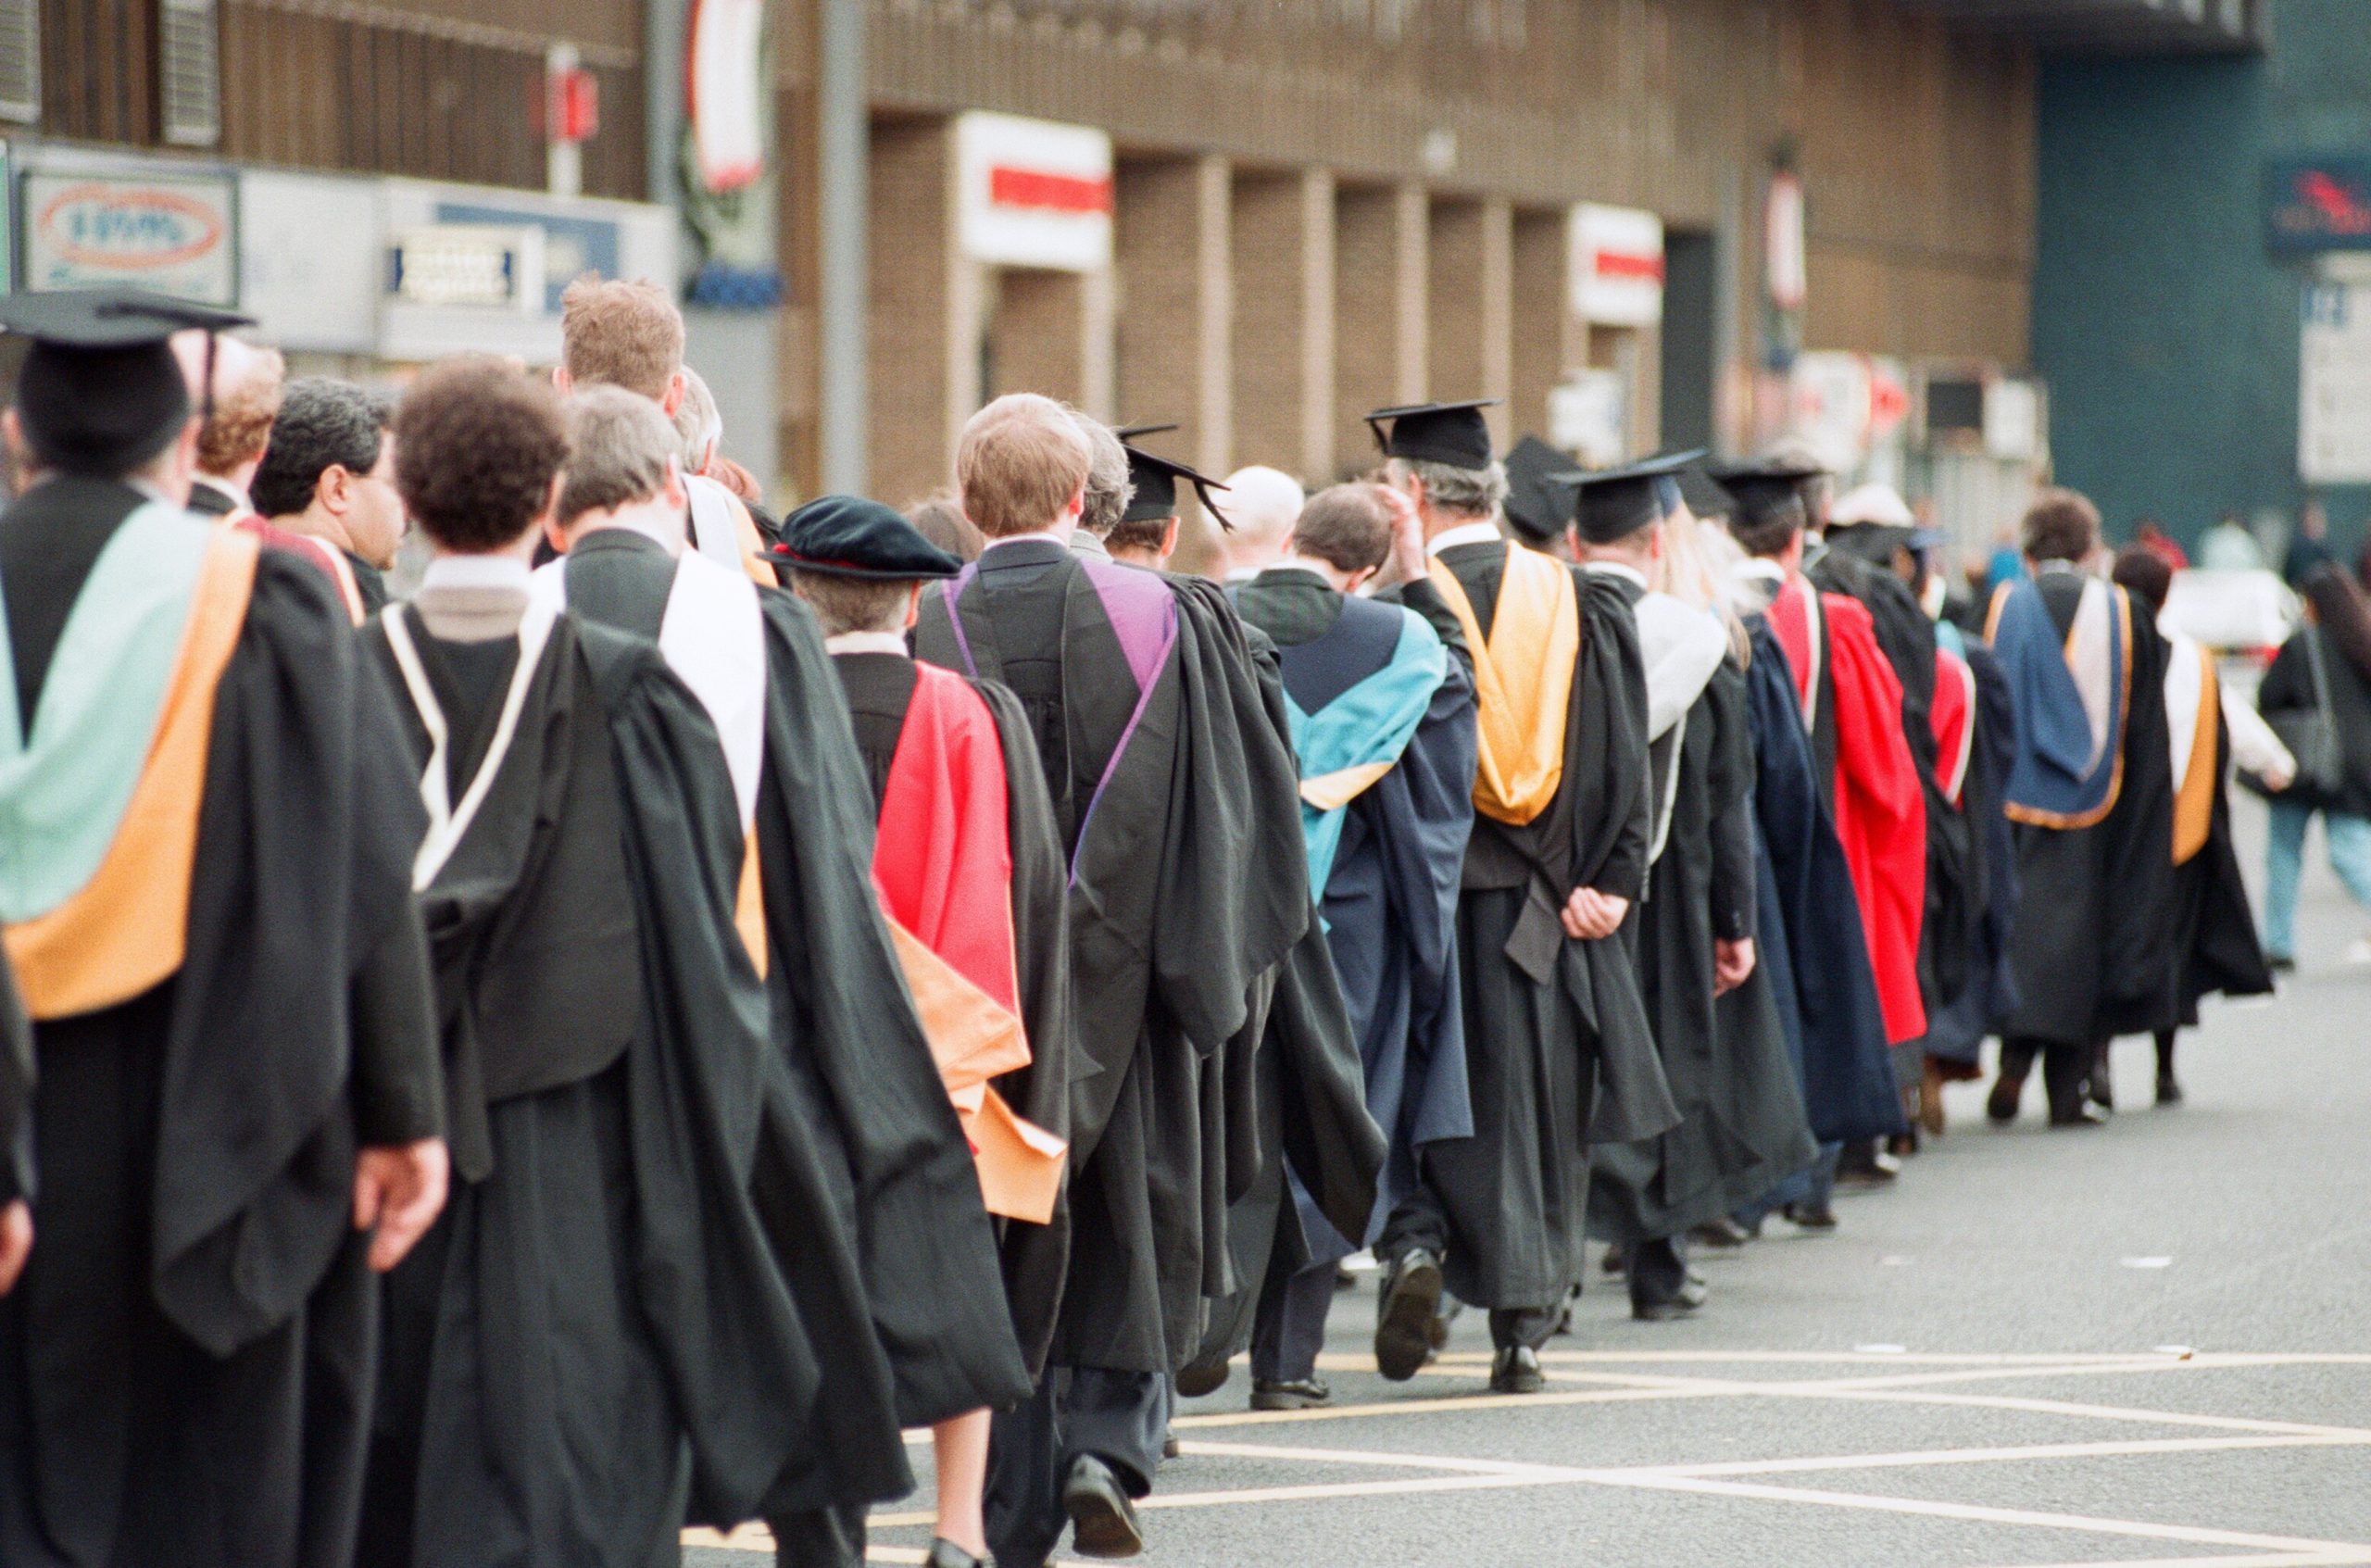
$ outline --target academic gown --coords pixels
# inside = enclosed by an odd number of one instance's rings
[[[2105,1037],[2172,1027],[2180,1018],[2175,966],[2167,960],[2176,900],[2172,859],[2172,784],[2164,694],[2167,645],[2149,616],[2126,611],[2122,621],[2128,633],[2122,681],[2111,699],[2121,704],[2121,765],[2105,814],[2088,825],[2061,827],[2020,820],[2013,824],[2021,896],[2009,946],[2017,1001],[2001,1031],[2009,1036],[2087,1048]],[[2048,571],[2032,583],[2062,643],[2073,625],[2085,577],[2073,571]],[[2016,718],[2020,747],[2039,717],[2020,707]],[[2013,691],[2021,672],[2007,667]]]
[[[1755,756],[1753,805],[1759,842],[1758,968],[1768,972],[1781,1022],[1793,1025],[1803,1099],[1813,1135],[1823,1144],[1891,1135],[1905,1126],[1851,872],[1824,801],[1788,659],[1764,618],[1748,618],[1753,655],[1746,671],[1748,723]]]
[[[1981,1045],[2015,1009],[2015,994],[2009,939],[2019,902],[2015,844],[2002,797],[2014,727],[2013,700],[2005,676],[1988,648],[1970,643],[1961,650],[1975,677],[1976,696],[1960,809],[1973,830],[1972,850],[1981,861],[1982,912],[1970,928],[1966,984],[1929,1017],[1924,1053],[1953,1079],[1977,1076]]]
[[[1201,1343],[1204,1299],[1232,1293],[1226,1212],[1260,1173],[1250,1088],[1266,983],[1311,926],[1311,903],[1296,818],[1294,766],[1254,675],[1239,628],[1205,596],[1148,571],[1077,558],[1051,539],[996,544],[959,579],[925,597],[914,642],[919,658],[1014,691],[1040,755],[1070,868],[1071,984],[1076,1057],[1070,1104],[1072,1251],[1051,1364],[1163,1374],[1182,1368]]]
[[[728,679],[691,681],[725,744],[755,835],[772,1036],[760,1142],[766,1228],[812,1334],[831,1347],[823,1361],[833,1399],[849,1414],[876,1410],[881,1381],[890,1382],[896,1425],[920,1425],[1021,1397],[1028,1379],[997,1289],[996,1235],[980,1205],[978,1179],[882,919],[872,874],[874,815],[841,689],[807,608],[789,594],[724,577],[720,603],[679,592],[681,574],[699,568],[627,529],[586,533],[558,568],[572,613],[647,639],[687,670],[722,657]],[[769,1504],[770,1516],[872,1496],[903,1467],[884,1462],[884,1424],[869,1424],[863,1440],[821,1450],[821,1469],[786,1477]],[[744,651],[733,619],[755,600],[746,654],[762,661],[762,675],[745,691],[734,684]],[[810,1206],[799,1179],[810,1151],[823,1151],[824,1199]]]
[[[34,1085],[31,1027],[4,954],[0,954],[0,1206],[20,1199],[30,1199],[36,1191],[29,1113]]]
[[[797,1180],[808,1206],[823,1201],[813,1155],[785,1178],[762,1146],[770,1059],[765,997],[732,920],[745,843],[713,726],[651,645],[557,612],[530,610],[520,635],[470,644],[435,639],[411,608],[387,612],[365,637],[371,655],[411,700],[404,750],[431,805],[431,831],[416,868],[436,965],[449,1073],[456,1179],[444,1216],[387,1282],[389,1322],[361,1562],[423,1568],[672,1562],[684,1522],[730,1527],[754,1515],[778,1477],[832,1457],[845,1475],[887,1420],[885,1388],[823,1419],[827,1370],[759,1218],[769,1181]],[[902,1454],[873,1453],[875,1496],[902,1489]]]
[[[1653,1139],[1593,1148],[1588,1210],[1591,1235],[1626,1246],[1670,1237],[1731,1212],[1816,1160],[1788,1039],[1768,977],[1759,972],[1732,996],[1715,998],[1714,941],[1755,938],[1758,927],[1753,749],[1748,723],[1746,672],[1734,660],[1724,660],[1685,716],[1674,739],[1678,750],[1662,849],[1653,864],[1646,897],[1637,907],[1639,982],[1666,1077],[1682,1119],[1677,1126]]]
[[[1647,696],[1635,622],[1621,587],[1606,577],[1573,568],[1581,632],[1562,736],[1562,775],[1552,799],[1534,820],[1519,826],[1476,813],[1462,872],[1456,939],[1474,1135],[1427,1150],[1424,1185],[1448,1220],[1447,1287],[1462,1301],[1496,1309],[1539,1309],[1557,1304],[1581,1274],[1590,1142],[1630,1142],[1661,1135],[1679,1121],[1645,1014],[1630,949],[1621,935],[1587,942],[1566,937],[1557,914],[1574,889],[1586,886],[1635,900],[1645,891],[1649,836]],[[1446,547],[1436,558],[1461,586],[1482,636],[1491,635],[1510,546],[1479,542]],[[1468,660],[1463,633],[1434,583],[1419,581],[1399,591]]]
[[[358,660],[352,626],[314,569],[106,481],[55,478],[0,515],[0,583],[15,689],[44,702],[77,685],[133,703],[111,647],[93,637],[105,615],[64,625],[86,586],[114,607],[153,592],[170,560],[219,563],[230,607],[224,662],[184,689],[199,702],[188,774],[147,770],[97,872],[44,917],[18,905],[7,936],[40,1078],[14,1177],[19,1191],[37,1169],[36,1247],[15,1291],[0,1300],[0,1561],[14,1565],[174,1563],[207,1568],[345,1567],[354,1551],[377,1323],[376,1295],[350,1215],[356,1145],[408,1143],[443,1129],[424,941],[408,890],[420,813],[388,696]],[[22,773],[12,734],[0,804],[20,855],[44,842],[30,825],[45,776],[77,759],[52,754]],[[191,673],[180,623],[143,622],[183,675]],[[180,860],[134,830],[192,823]],[[162,759],[141,724],[134,754]]]
[[[2168,948],[2177,969],[2176,996],[2178,1022],[2186,1027],[2197,1024],[2199,999],[2211,993],[2237,996],[2268,995],[2274,988],[2239,864],[2229,820],[2228,792],[2231,755],[2228,723],[2220,711],[2220,689],[2204,684],[2219,681],[2211,654],[2195,643],[2168,639],[2168,659],[2193,659],[2202,666],[2198,678],[2187,684],[2191,701],[2187,713],[2169,713],[2169,721],[2189,722],[2193,734],[2181,776],[2168,772],[2176,786],[2174,903],[2168,922]],[[2198,734],[2200,714],[2213,701],[2210,734]]]
[[[1457,893],[1474,819],[1472,797],[1476,742],[1472,679],[1461,661],[1449,658],[1419,719],[1386,771],[1340,808],[1319,907],[1362,1065],[1366,1110],[1386,1137],[1387,1152],[1371,1217],[1355,1234],[1338,1232],[1305,1201],[1299,1214],[1314,1257],[1339,1257],[1372,1241],[1389,1210],[1414,1187],[1423,1149],[1474,1131],[1456,955]],[[1391,661],[1404,611],[1340,595],[1309,573],[1270,573],[1238,589],[1236,600],[1242,616],[1278,645],[1285,691],[1302,713],[1318,715],[1350,695]]]
[[[1066,1134],[1071,1056],[1066,922],[1063,917],[1066,871],[1040,765],[1017,698],[991,682],[970,682],[994,722],[1007,788],[1005,838],[1010,867],[1009,891],[1019,1007],[1031,1059],[1028,1064],[994,1079],[993,1087],[1018,1115],[1057,1138]],[[1069,1249],[1068,1204],[1059,1198],[1051,1218],[1043,1223],[1010,1219],[997,1221],[1007,1302],[1032,1380],[1042,1374],[1053,1335]],[[848,701],[856,746],[879,814],[898,759],[916,681],[915,661],[893,653],[857,652],[833,655],[833,663]],[[897,830],[884,822],[884,840]]]

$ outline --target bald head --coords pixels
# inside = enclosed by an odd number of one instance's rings
[[[1233,529],[1222,536],[1221,544],[1229,574],[1262,570],[1283,558],[1306,500],[1304,488],[1292,477],[1272,467],[1250,465],[1227,476],[1221,504]]]

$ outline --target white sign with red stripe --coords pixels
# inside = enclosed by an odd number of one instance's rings
[[[1569,210],[1570,306],[1575,314],[1590,322],[1624,326],[1652,326],[1661,320],[1664,276],[1663,230],[1660,216],[1650,211],[1580,203]]]
[[[1110,264],[1113,185],[1111,139],[1101,130],[986,112],[960,115],[955,126],[960,198],[960,233],[963,254],[972,260],[997,265],[1085,272],[1099,270]]]

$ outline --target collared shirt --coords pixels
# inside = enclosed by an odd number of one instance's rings
[[[1783,583],[1786,578],[1785,569],[1778,561],[1765,558],[1749,557],[1736,562],[1731,574],[1737,579],[1757,579],[1774,583]]]
[[[631,533],[655,542],[667,550],[671,557],[679,557],[692,544],[677,519],[663,508],[643,508],[594,525],[587,532],[615,531]]]
[[[2080,563],[2062,558],[2051,558],[2033,562],[2031,570],[2036,576],[2058,574],[2089,575]]]
[[[1504,537],[1494,521],[1486,521],[1469,523],[1447,530],[1428,542],[1426,547],[1428,557],[1436,557],[1447,549],[1468,544],[1504,542]]]
[[[193,475],[193,486],[204,486],[232,502],[233,514],[254,511],[254,507],[247,493],[228,482],[210,475],[199,473]]]
[[[532,573],[528,562],[514,555],[480,555],[439,554],[430,561],[420,581],[420,589],[513,589],[522,594],[527,593]]]
[[[904,633],[872,631],[856,631],[833,634],[824,639],[825,648],[829,654],[879,653],[908,657],[910,652]]]
[[[1040,540],[1060,545],[1066,543],[1056,530],[1048,529],[990,538],[986,540],[983,551],[983,555],[998,547],[1031,540]],[[1073,540],[1079,532],[1074,530],[1073,535]]]
[[[1268,569],[1272,571],[1273,567],[1232,568],[1225,572],[1223,580],[1225,584],[1236,584],[1253,581]]]
[[[1109,561],[1111,558],[1104,540],[1083,527],[1073,533],[1069,547],[1073,553],[1079,556]]]
[[[1626,563],[1609,560],[1592,560],[1585,563],[1589,571],[1627,580],[1642,589],[1650,589],[1650,585],[1644,574]]]

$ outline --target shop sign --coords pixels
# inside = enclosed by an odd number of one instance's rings
[[[227,171],[136,176],[35,170],[25,173],[19,189],[25,288],[43,291],[129,285],[226,307],[238,304],[238,207],[235,177]]]
[[[621,276],[620,224],[608,219],[556,215],[529,208],[440,200],[433,214],[437,226],[460,225],[503,229],[535,228],[542,236],[540,309],[557,317],[560,310],[562,295],[569,282],[589,272],[609,279]]]
[[[440,308],[483,308],[537,314],[543,307],[545,273],[543,232],[535,227],[450,224],[409,230],[396,235],[388,248],[387,294],[404,304]]]
[[[1111,144],[1108,134],[1097,129],[983,112],[961,115],[955,123],[961,249],[970,259],[989,264],[1085,272],[1108,268],[1111,254],[1113,192]]]
[[[2371,249],[2371,157],[2273,159],[2266,164],[2264,182],[2266,247],[2275,255],[2302,255],[2326,251]]]
[[[1650,211],[1580,203],[1569,211],[1570,308],[1582,320],[1599,324],[1637,327],[1653,326],[1661,321],[1665,270],[1663,230],[1660,216]]]
[[[2304,288],[2301,316],[2301,387],[2299,427],[2299,477],[2308,484],[2371,483],[2371,282],[2311,282]]]

